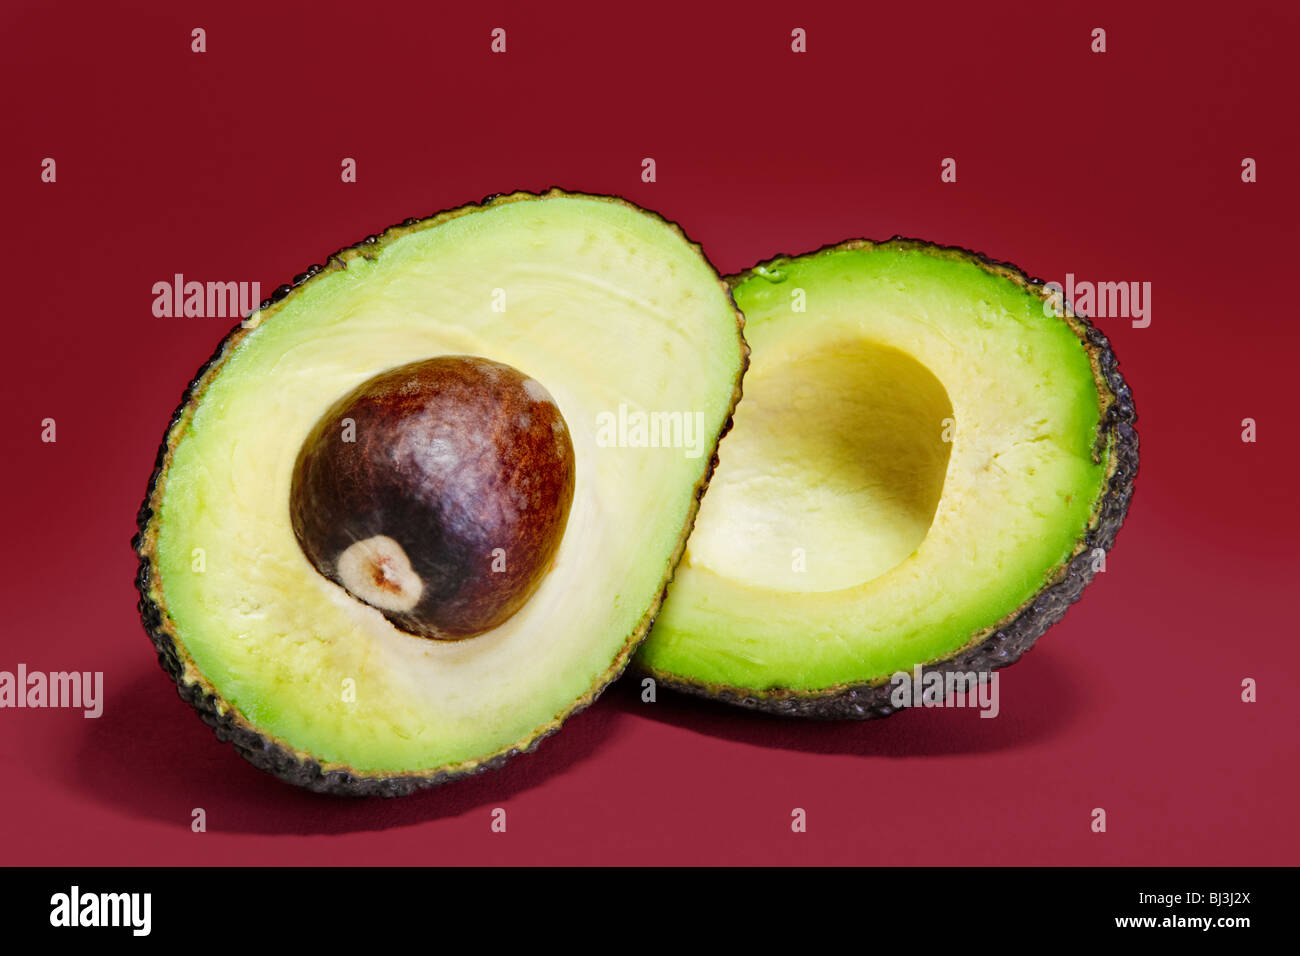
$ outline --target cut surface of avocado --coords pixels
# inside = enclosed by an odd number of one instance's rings
[[[1095,570],[1095,549],[1109,549],[1128,504],[1138,457],[1132,400],[1104,337],[1081,317],[1047,314],[1044,289],[1014,269],[956,249],[899,239],[884,243],[854,241],[798,258],[777,258],[731,280],[753,356],[733,428],[719,447],[719,466],[661,613],[637,660],[642,669],[670,686],[755,708],[796,715],[866,717],[891,713],[889,677],[915,668],[980,670],[1012,663],[1076,598]]]
[[[167,434],[139,523],[141,608],[162,660],[188,699],[253,762],[294,783],[337,792],[397,794],[489,766],[532,747],[619,674],[655,615],[711,470],[717,438],[729,424],[746,358],[738,314],[726,287],[696,247],[666,221],[620,200],[554,192],[510,195],[401,226],[339,253],[232,333],[192,384]],[[574,465],[572,501],[557,554],[534,594],[507,621],[468,640],[440,641],[407,633],[312,567],[295,538],[288,505],[296,457],[316,422],[340,398],[383,371],[443,355],[482,356],[528,375],[567,423]],[[691,410],[703,425],[704,454],[597,443],[599,422],[622,407]]]

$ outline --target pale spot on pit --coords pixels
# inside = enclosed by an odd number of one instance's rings
[[[411,611],[418,604],[423,590],[423,582],[413,570],[404,549],[392,538],[382,535],[377,535],[350,545],[339,557],[337,567],[340,581],[347,590],[360,600],[382,610],[397,612]]]
[[[427,460],[432,464],[444,467],[451,467],[457,465],[458,457],[454,448],[448,440],[440,438],[435,438],[429,441],[427,448]]]
[[[531,378],[525,378],[523,382],[523,389],[532,401],[537,402],[542,402],[554,405],[555,401],[548,391],[538,382]]]

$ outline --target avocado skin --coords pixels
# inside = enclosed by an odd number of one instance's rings
[[[1106,487],[1084,537],[1072,558],[1062,565],[1055,578],[1005,619],[951,656],[923,664],[922,674],[995,670],[1014,664],[1079,598],[1094,576],[1092,551],[1098,547],[1109,553],[1129,509],[1139,462],[1139,442],[1135,426],[1137,416],[1130,387],[1123,378],[1108,338],[1085,317],[1067,309],[1067,319],[1080,335],[1113,399],[1098,424],[1098,445],[1110,445],[1111,470]],[[725,685],[689,681],[638,666],[636,672],[652,678],[659,685],[678,692],[703,697],[776,716],[828,720],[863,720],[887,717],[903,709],[889,702],[893,688],[888,679],[875,683],[842,686],[810,693],[777,688],[759,695]],[[761,269],[794,258],[805,258],[846,249],[890,246],[965,259],[996,275],[1002,276],[1044,299],[1043,280],[1032,278],[1015,266],[966,249],[896,236],[889,241],[851,240],[826,246],[802,256],[778,255],[726,280],[734,289]]]
[[[588,708],[608,686],[622,675],[639,644],[645,639],[664,599],[673,573],[682,556],[702,498],[718,464],[717,445],[693,495],[690,512],[658,594],[612,664],[582,699],[527,741],[476,761],[427,774],[373,774],[347,767],[329,766],[273,737],[261,733],[216,692],[177,643],[163,607],[153,598],[154,564],[151,556],[156,539],[154,499],[169,463],[173,442],[212,374],[248,331],[241,322],[231,329],[186,388],[167,425],[137,518],[131,546],[139,561],[134,583],[139,596],[137,606],[145,630],[153,644],[161,667],[176,683],[179,697],[190,705],[221,741],[230,743],[249,763],[283,781],[318,793],[360,797],[399,797],[503,766],[515,755],[533,752],[543,740],[557,732],[566,720]],[[707,262],[702,250],[677,223],[618,197],[567,191],[554,187],[541,193],[518,192],[491,194],[480,201],[421,218],[410,218],[326,257],[326,264],[314,264],[274,290],[258,307],[263,311],[326,270],[345,268],[349,252],[369,259],[377,248],[402,235],[408,228],[435,220],[444,221],[503,203],[561,196],[595,199],[626,205],[666,223]],[[726,280],[721,281],[741,332],[742,360],[718,442],[730,431],[750,358],[750,348],[743,338],[744,321]]]

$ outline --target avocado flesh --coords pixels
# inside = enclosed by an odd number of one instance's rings
[[[621,201],[554,192],[541,196],[518,194],[400,227],[330,258],[328,265],[234,332],[194,383],[168,434],[140,521],[142,607],[164,662],[207,719],[254,761],[292,781],[327,791],[397,793],[476,769],[531,747],[618,675],[653,618],[709,475],[717,437],[729,424],[746,356],[737,314],[726,287],[697,249],[667,222]],[[406,634],[314,570],[292,535],[288,499],[295,456],[314,423],[335,400],[382,370],[440,354],[480,355],[519,368],[549,389],[569,427],[577,466],[568,526],[551,570],[528,602],[504,624],[469,641],[441,642]],[[598,447],[596,417],[621,405],[646,409],[681,408],[704,413],[704,453],[695,458],[661,449]],[[204,571],[194,571],[194,548],[203,548]],[[505,311],[494,311],[495,290],[504,290]]]
[[[1082,318],[1045,316],[1041,288],[1015,270],[958,250],[905,241],[877,244],[859,240],[799,258],[775,260],[732,280],[753,357],[733,429],[719,447],[719,466],[659,618],[638,657],[639,667],[671,686],[778,713],[863,718],[890,713],[888,676],[921,665],[938,669],[996,667],[1011,662],[1062,613],[1092,575],[1091,547],[1109,547],[1128,504],[1137,457],[1132,404],[1104,338]],[[806,312],[793,311],[794,289],[806,295]],[[952,420],[951,442],[943,441],[944,418]]]

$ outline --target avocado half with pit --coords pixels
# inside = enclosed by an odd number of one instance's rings
[[[1013,663],[1080,595],[1111,547],[1129,505],[1139,457],[1133,401],[1105,336],[1015,268],[957,249],[898,239],[886,242],[852,241],[803,256],[776,258],[729,280],[745,319],[752,360],[733,428],[719,448],[719,466],[659,618],[638,657],[638,666],[666,686],[778,714],[835,718],[866,718],[891,714],[896,673],[981,673]]]
[[[617,677],[650,627],[712,471],[718,438],[729,426],[747,356],[738,313],[725,283],[677,227],[620,199],[556,192],[505,196],[389,229],[303,273],[230,334],[190,386],[166,434],[138,522],[140,608],[164,668],[203,718],[255,765],[295,784],[339,793],[397,795],[495,765],[534,746]],[[621,409],[690,411],[695,428],[688,452],[608,441],[602,430]]]

